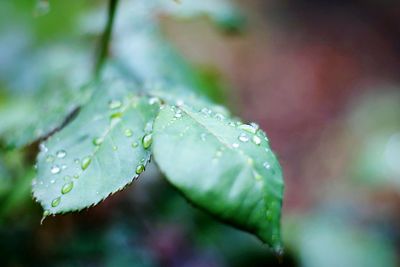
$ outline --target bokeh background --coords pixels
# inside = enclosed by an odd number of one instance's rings
[[[245,21],[238,31],[221,31],[215,28],[205,16],[190,20],[160,16],[163,33],[205,79],[215,100],[228,106],[245,120],[258,122],[270,138],[272,147],[280,159],[284,171],[286,187],[282,222],[285,256],[278,260],[268,249],[252,236],[219,223],[186,202],[162,177],[153,165],[138,182],[93,208],[76,213],[49,218],[40,226],[41,207],[31,199],[31,182],[34,175],[33,166],[38,144],[34,143],[21,150],[9,149],[2,141],[0,147],[0,266],[77,266],[218,267],[296,266],[313,267],[400,267],[400,3],[394,0],[248,0],[236,1]],[[7,125],[25,114],[12,107],[15,95],[21,94],[27,99],[42,85],[44,77],[67,77],[69,85],[77,85],[86,76],[99,36],[95,29],[104,24],[107,2],[85,0],[51,1],[50,13],[36,7],[35,1],[21,0],[2,0],[0,4],[0,127],[0,137]],[[72,49],[74,55],[85,59],[78,65],[70,65],[71,58],[63,52]]]

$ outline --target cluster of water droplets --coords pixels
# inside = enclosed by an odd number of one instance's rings
[[[50,174],[55,177],[50,180],[50,184],[56,184],[56,177],[62,174],[62,171],[66,169],[67,165],[58,163],[57,161],[66,159],[68,155],[66,150],[62,149],[51,155],[45,143],[40,143],[40,151],[46,154],[45,159],[46,163],[51,164],[50,169]],[[74,187],[74,180],[80,179],[81,173],[77,173],[72,176],[67,175],[63,177],[64,182],[61,187],[60,191],[60,195],[55,198],[51,201],[51,207],[55,208],[61,204],[62,196],[71,192]],[[147,150],[151,147],[153,138],[151,133],[152,129],[152,122],[148,122],[145,127],[145,133],[140,140],[131,143],[132,148],[138,148],[140,143],[145,150]],[[108,102],[108,106],[111,111],[110,120],[112,124],[116,123],[121,119],[123,103],[118,100],[112,100]],[[72,161],[77,165],[78,165],[81,172],[87,171],[92,162],[93,155],[89,155],[79,159],[78,157]],[[137,176],[145,170],[146,159],[142,158],[134,170]],[[104,142],[104,136],[97,136],[92,139],[92,144],[97,150]],[[123,133],[127,138],[131,138],[134,136],[134,132],[128,128],[124,128]],[[43,214],[43,219],[51,214],[50,210],[45,210]],[[155,99],[149,100],[155,104],[160,104],[159,99],[153,98]],[[112,148],[115,152],[118,148],[115,144]],[[42,186],[44,181],[39,181]],[[37,182],[35,178],[34,182],[35,186]]]

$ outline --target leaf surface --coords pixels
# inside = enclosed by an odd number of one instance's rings
[[[111,194],[123,188],[142,172],[150,158],[149,146],[152,140],[147,140],[147,147],[143,146],[142,141],[143,137],[151,132],[152,124],[159,108],[158,104],[151,104],[147,98],[134,96],[133,91],[127,89],[124,84],[112,83],[99,88],[94,94],[92,98],[75,119],[70,124],[41,144],[41,151],[37,159],[38,177],[33,186],[33,192],[36,199],[42,204],[46,214],[53,214],[79,210],[96,204]]]
[[[213,112],[209,109],[195,110],[183,105],[179,107],[173,106],[165,106],[160,112],[154,124],[154,138],[153,151],[156,162],[169,181],[189,200],[194,204],[223,221],[255,234],[263,241],[267,243],[277,252],[281,251],[280,223],[283,189],[283,181],[281,168],[276,157],[270,148],[266,135],[255,125],[249,125],[228,119],[221,114]]]

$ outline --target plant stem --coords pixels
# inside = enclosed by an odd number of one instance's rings
[[[102,35],[101,38],[97,56],[95,66],[95,76],[98,77],[103,66],[106,58],[107,58],[110,44],[110,42],[115,15],[117,7],[119,0],[109,0],[108,13],[107,22]]]

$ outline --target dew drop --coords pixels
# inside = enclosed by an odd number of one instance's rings
[[[133,148],[136,148],[140,145],[136,142],[133,142],[132,145]]]
[[[91,157],[88,156],[82,159],[82,161],[81,166],[82,170],[86,170],[90,164],[91,162]]]
[[[222,114],[218,113],[215,115],[215,118],[221,121],[225,119],[225,118]]]
[[[176,101],[176,105],[179,106],[183,106],[184,105],[184,101],[180,99]]]
[[[177,118],[181,118],[182,117],[182,113],[181,110],[178,109],[175,113],[174,117]]]
[[[121,107],[122,106],[122,102],[117,100],[111,100],[109,103],[109,108],[112,109],[117,109]]]
[[[153,97],[149,99],[149,104],[152,105],[156,104],[160,105],[162,104],[161,100],[157,97]]]
[[[61,188],[61,192],[62,194],[66,194],[70,192],[73,188],[73,182],[71,182],[73,181],[69,182],[63,185],[62,190]]]
[[[238,148],[239,146],[239,144],[237,143],[233,143],[232,146],[234,148]]]
[[[65,158],[67,154],[65,150],[61,150],[57,152],[56,155],[57,157],[63,159],[61,158]]]
[[[257,129],[250,125],[246,124],[242,124],[237,127],[240,129],[246,131],[253,134],[256,134],[257,130]]]
[[[110,115],[111,122],[114,122],[120,120],[122,116],[122,113],[121,112],[117,112]]]
[[[77,175],[73,175],[73,178],[78,179],[79,179],[79,175],[75,174]]]
[[[145,166],[142,164],[141,164],[137,166],[136,169],[136,174],[138,174],[138,175],[142,173],[145,169]]]
[[[77,165],[78,163],[79,165],[80,161],[79,159],[75,159],[74,161]]]
[[[50,170],[52,174],[57,174],[61,172],[61,170],[59,166],[58,165],[54,165],[50,168],[52,169]]]
[[[148,134],[144,136],[142,140],[142,144],[144,148],[144,149],[148,149],[151,146],[152,142],[152,134]]]
[[[124,134],[126,137],[131,137],[133,134],[132,130],[128,129],[125,129]]]
[[[100,137],[96,137],[98,138],[94,138],[92,142],[95,146],[100,146],[104,141],[104,139]]]
[[[115,145],[111,148],[115,151],[119,150],[118,149],[118,146]]]
[[[252,140],[254,144],[259,145],[261,144],[261,138],[256,135],[254,136],[253,136]]]
[[[56,183],[55,182],[55,180],[53,179],[49,182],[52,184]]]
[[[60,203],[61,199],[62,198],[58,197],[52,200],[54,201],[51,202],[51,206],[53,207],[57,207]]]
[[[243,133],[241,133],[238,138],[241,142],[248,142],[249,140],[249,139],[248,135],[247,135]]]
[[[212,111],[210,109],[206,108],[202,108],[201,111],[203,114],[208,116],[212,114]]]
[[[271,167],[271,165],[267,162],[266,161],[263,165],[266,169],[270,169]]]
[[[54,161],[54,156],[50,155],[49,154],[46,158],[46,162],[49,162],[50,163]]]
[[[44,143],[42,143],[39,145],[40,151],[47,152],[48,152],[48,149]]]
[[[202,133],[201,136],[200,136],[202,141],[206,141],[206,136],[207,134],[206,133]]]
[[[262,180],[262,176],[256,171],[254,171],[253,174],[255,179],[258,180]]]

